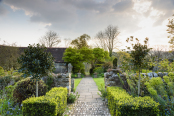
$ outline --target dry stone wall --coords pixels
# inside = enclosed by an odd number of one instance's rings
[[[112,69],[110,70],[109,71],[109,72],[104,73],[105,88],[106,88],[110,86],[117,86],[125,88],[123,89],[128,89],[129,87],[127,82],[126,75],[125,73],[122,73],[120,69]],[[166,75],[167,77],[168,75],[168,73],[166,72],[161,73],[163,72],[154,73],[156,72],[149,72],[151,73],[147,73],[147,74],[150,78],[151,79],[153,77],[159,77],[164,78],[162,77]],[[146,73],[141,73],[144,77],[145,75],[146,77]],[[122,81],[123,79],[124,86],[120,80],[121,77]],[[120,76],[120,77],[117,75],[118,72]],[[133,74],[131,75],[135,75],[137,74]],[[130,76],[129,78],[131,78]]]
[[[69,79],[68,74],[62,74],[64,73],[60,74],[54,74],[53,76],[53,80],[54,80],[51,86],[52,87],[67,87],[68,91],[69,89]],[[71,92],[73,92],[74,84],[74,79],[71,78]],[[47,78],[47,77],[43,77],[42,79],[46,84]]]
[[[109,87],[110,86],[117,86],[125,88],[124,89],[128,88],[128,85],[126,80],[126,76],[123,72],[123,75],[120,69],[112,69],[108,72],[104,73],[105,88]],[[123,80],[124,86],[123,85],[121,79]],[[120,77],[119,79],[119,77],[117,73],[119,73]]]

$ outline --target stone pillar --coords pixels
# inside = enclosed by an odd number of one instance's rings
[[[94,78],[97,78],[97,73],[94,73]]]
[[[69,96],[71,92],[71,76],[72,66],[70,62],[68,65],[68,71],[69,83]]]
[[[78,74],[78,78],[81,78],[81,73],[76,73]]]

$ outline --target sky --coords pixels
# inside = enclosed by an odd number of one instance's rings
[[[126,45],[126,39],[131,36],[139,39],[143,44],[144,38],[149,37],[149,46],[160,45],[168,45],[169,38],[167,38],[168,34],[166,30],[167,30],[168,19],[171,18],[174,13],[174,0],[0,0],[0,45],[5,39],[8,43],[12,43],[16,42],[17,46],[26,47],[30,44],[38,43],[40,38],[45,35],[46,32],[50,30],[55,31],[60,37],[62,41],[61,45],[58,47],[66,47],[63,42],[63,39],[68,38],[72,40],[75,39],[83,34],[88,34],[91,38],[90,43],[94,43],[94,39],[97,33],[106,29],[108,25],[117,26],[119,33],[118,38],[123,44],[120,49],[124,49]]]

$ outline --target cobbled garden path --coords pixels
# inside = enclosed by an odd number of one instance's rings
[[[105,103],[97,93],[98,91],[99,93],[98,88],[92,77],[86,76],[88,77],[83,78],[77,87],[76,92],[78,92],[79,95],[80,93],[79,99],[68,108],[72,110],[70,110],[63,115],[66,116],[111,116],[109,112],[108,106]]]

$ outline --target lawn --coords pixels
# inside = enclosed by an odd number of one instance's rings
[[[93,78],[93,79],[98,87],[101,87],[101,84],[105,85],[104,84],[104,78]]]
[[[74,78],[74,88],[75,92],[78,85],[82,79],[83,78]]]

